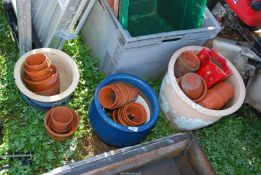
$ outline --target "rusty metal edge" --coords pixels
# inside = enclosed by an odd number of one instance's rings
[[[193,135],[193,139],[191,141],[190,145],[188,145],[188,147],[186,151],[188,159],[191,165],[196,173],[202,175],[216,175],[216,173],[214,169],[208,160],[204,153],[200,147],[200,146],[197,142],[195,137]]]
[[[80,174],[88,172],[92,172],[92,174],[112,174],[123,171],[128,169],[137,167],[147,163],[155,159],[154,157],[162,158],[166,155],[171,152],[176,152],[177,154],[185,150],[193,138],[191,134],[184,133],[176,134],[146,143],[124,148],[104,153],[93,157],[88,159],[77,162],[60,167],[57,168],[49,172],[45,173],[46,175],[53,174],[65,175],[72,174]],[[147,161],[136,161],[147,155],[150,159]],[[113,170],[109,173],[104,171],[109,169]]]

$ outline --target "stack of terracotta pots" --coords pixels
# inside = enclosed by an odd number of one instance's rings
[[[207,49],[205,48],[197,55],[192,52],[188,51],[183,52],[176,62],[174,69],[174,73],[177,79],[179,85],[183,92],[192,100],[196,102],[202,106],[209,109],[216,110],[222,109],[229,101],[233,97],[234,93],[234,89],[231,83],[225,81],[232,73],[226,64],[226,60],[219,55],[216,51],[212,49]]]
[[[27,57],[24,66],[24,75],[23,79],[28,89],[35,93],[39,95],[48,96],[50,96],[55,95],[60,93],[60,85],[59,76],[57,68],[53,65],[52,66],[51,62],[46,55],[39,53],[38,54],[34,54]]]
[[[62,142],[68,139],[77,129],[79,125],[80,119],[77,113],[73,110],[67,107],[62,106],[58,106],[53,108],[48,111],[45,117],[45,127],[49,136],[55,140],[61,142]]]
[[[145,123],[147,119],[147,116],[145,108],[140,104],[136,102],[134,102],[137,98],[139,94],[139,90],[136,88],[127,84],[120,82],[118,83],[114,83],[106,86],[101,89],[98,96],[101,106],[105,108],[106,109],[110,110],[111,116],[114,121],[122,125],[127,126],[139,126]]]

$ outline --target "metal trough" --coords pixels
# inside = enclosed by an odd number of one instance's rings
[[[181,133],[150,142],[130,147],[120,149],[104,153],[91,158],[70,164],[55,169],[45,174],[61,174],[65,175],[70,174],[81,174],[92,175],[97,174],[101,175],[106,174],[123,174],[154,175],[162,174],[166,175],[170,174],[183,175],[194,175],[198,174],[203,175],[212,175],[216,174],[200,147],[192,135],[185,133]]]

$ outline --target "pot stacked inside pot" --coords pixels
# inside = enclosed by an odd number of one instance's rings
[[[234,94],[234,90],[233,86],[227,79],[232,73],[227,64],[226,59],[217,53],[214,49],[203,48],[197,55],[190,51],[186,51],[182,53],[176,62],[174,69],[174,72],[178,83],[182,91],[192,100],[196,102],[202,106],[209,109],[216,110],[222,109],[230,100]]]
[[[147,120],[147,114],[145,109],[143,105],[139,103],[135,102],[139,94],[139,90],[136,88],[132,86],[122,82],[118,82],[118,83],[109,84],[109,85],[103,87],[99,92],[98,98],[101,105],[101,106],[110,111],[111,117],[114,121],[122,125],[127,126],[139,126],[144,124]]]
[[[34,54],[27,57],[24,66],[24,75],[23,79],[28,89],[35,93],[39,95],[46,96],[50,96],[55,95],[60,93],[60,85],[59,76],[57,68],[53,65],[46,55],[39,53],[38,54]]]
[[[63,106],[59,106],[51,109],[47,112],[45,119],[45,127],[47,131],[49,136],[54,139],[54,140],[63,142],[64,141],[67,139],[75,132],[79,125],[80,119],[77,113],[73,110],[67,107]]]

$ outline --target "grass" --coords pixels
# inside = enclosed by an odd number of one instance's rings
[[[20,94],[14,83],[13,74],[14,65],[19,57],[17,48],[11,36],[9,28],[1,5],[0,8],[0,116],[4,124],[0,142],[0,155],[4,157],[0,162],[0,167],[10,164],[10,169],[0,171],[4,174],[41,174],[59,166],[78,160],[87,158],[113,148],[109,147],[98,140],[91,130],[88,118],[88,113],[87,108],[98,84],[105,76],[98,71],[97,64],[91,60],[90,49],[83,45],[81,38],[66,43],[63,50],[73,57],[79,68],[81,77],[79,84],[71,99],[67,105],[76,110],[79,114],[81,118],[80,127],[72,138],[63,143],[58,143],[50,139],[46,133],[43,122],[45,113],[29,106],[21,99]],[[218,174],[256,174],[260,173],[261,144],[260,146],[261,134],[261,122],[259,117],[248,106],[244,106],[239,112],[231,116],[226,117],[212,126],[196,131],[195,134],[199,142]],[[158,122],[144,142],[166,136],[176,132],[165,119],[161,112]],[[25,165],[23,160],[16,159],[9,162],[5,155],[14,153],[19,152],[23,153],[32,152],[33,156],[31,165]],[[150,82],[151,86],[159,93],[160,82]]]

